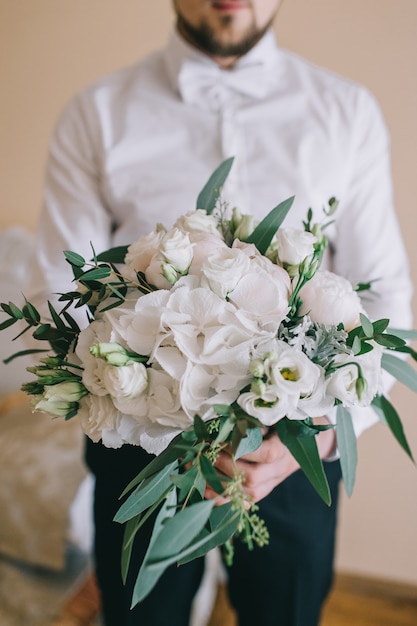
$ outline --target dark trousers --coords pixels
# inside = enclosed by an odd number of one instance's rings
[[[266,522],[270,535],[269,546],[249,551],[245,545],[235,542],[235,555],[232,567],[227,569],[230,601],[237,612],[239,626],[318,626],[321,608],[332,583],[338,490],[341,473],[339,462],[324,464],[332,493],[332,506],[327,508],[299,470],[259,503],[259,514]],[[150,526],[139,531],[134,545],[131,572],[125,587],[121,582],[120,561],[123,527],[111,521],[120,505],[119,496],[127,484],[151,458],[141,449],[129,446],[116,450],[105,449],[101,445],[87,442],[87,463],[96,477],[96,485],[94,509],[96,530],[95,541],[95,563],[98,582],[101,591],[104,622],[105,626],[188,626],[191,604],[201,579],[204,565],[201,559],[180,567],[173,566],[166,571],[149,596],[131,611],[130,604],[134,582],[149,539]]]

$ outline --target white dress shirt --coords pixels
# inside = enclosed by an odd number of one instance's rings
[[[91,241],[96,252],[129,242],[153,229],[158,221],[169,227],[179,215],[195,208],[196,196],[214,169],[228,156],[236,156],[223,196],[233,205],[260,218],[281,201],[293,195],[297,197],[284,225],[300,227],[310,206],[317,221],[322,217],[322,209],[333,195],[341,201],[333,225],[326,231],[330,243],[324,265],[355,282],[378,279],[374,288],[379,296],[364,304],[371,318],[389,317],[394,327],[409,327],[411,322],[410,305],[411,288],[406,257],[393,205],[388,136],[379,108],[367,90],[278,48],[271,31],[231,69],[221,69],[211,59],[190,46],[175,32],[166,47],[136,64],[96,82],[69,103],[59,121],[51,141],[45,187],[45,200],[39,228],[37,264],[34,268],[32,301],[38,304],[50,294],[70,290],[71,273],[61,251],[69,249],[91,258]],[[361,411],[362,418],[354,417],[357,434],[375,419],[374,412]]]

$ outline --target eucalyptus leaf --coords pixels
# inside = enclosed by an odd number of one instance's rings
[[[149,555],[163,528],[164,522],[175,514],[176,496],[175,489],[168,496],[157,516],[154,524],[148,548],[137,577],[133,591],[131,607],[132,608],[147,596],[167,567],[163,564],[154,566],[151,570],[148,566],[148,561]]]
[[[397,357],[391,354],[386,353],[382,355],[381,364],[383,369],[384,369],[402,383],[411,389],[412,391],[417,392],[417,373],[409,364]]]
[[[133,539],[136,534],[139,527],[140,515],[139,515],[127,521],[124,529],[123,546],[121,556],[121,569],[123,584],[126,584],[127,576],[130,563],[131,556],[133,545]]]
[[[200,459],[200,465],[202,473],[204,477],[217,494],[222,494],[224,491],[224,486],[216,470],[206,456],[202,455]]]
[[[365,315],[361,313],[360,316],[361,325],[363,330],[366,337],[372,337],[374,333],[374,328],[372,323],[371,322]]]
[[[384,415],[387,424],[397,441],[410,458],[410,459],[414,461],[412,453],[405,435],[402,423],[396,410],[386,397],[382,396],[379,396],[374,399],[372,404],[382,411]]]
[[[252,428],[247,430],[247,436],[241,439],[237,449],[235,453],[235,459],[238,459],[257,450],[262,443],[263,439],[262,432],[260,428]]]
[[[174,438],[163,452],[154,458],[150,462],[126,487],[120,497],[122,497],[144,480],[154,475],[171,463],[181,457],[189,446],[184,446],[184,441],[181,435],[179,435]]]
[[[221,190],[228,176],[234,160],[234,156],[225,160],[212,174],[198,196],[197,201],[196,208],[205,210],[207,214],[211,214],[215,207],[221,192]]]
[[[175,563],[184,563],[205,554],[210,550],[218,546],[222,545],[231,538],[238,529],[240,521],[240,513],[233,511],[230,516],[225,520],[223,524],[210,532],[201,532],[184,550],[172,557],[166,559],[157,563],[152,563],[148,566],[150,571],[162,567],[166,568]]]
[[[374,340],[379,344],[384,347],[390,349],[395,349],[403,347],[405,344],[405,340],[394,335],[386,333],[381,334],[377,333],[374,336]]]
[[[356,476],[357,458],[357,442],[350,411],[343,406],[339,405],[336,412],[336,434],[344,485],[348,495],[351,496],[353,491]]]
[[[101,253],[96,256],[97,261],[100,262],[116,263],[120,264],[124,263],[124,260],[128,250],[128,245],[122,246],[115,247]]]
[[[413,329],[408,330],[404,329],[400,329],[392,328],[391,327],[387,330],[391,333],[406,340],[416,340],[417,338],[417,330]]]
[[[291,207],[294,200],[294,196],[284,201],[271,210],[267,216],[260,222],[252,233],[245,242],[254,244],[260,253],[264,255],[270,244],[275,234],[283,222]]]
[[[211,521],[214,513],[227,506],[227,511],[222,512],[221,516],[216,523],[211,524],[211,531],[204,529],[198,537],[193,542],[194,545],[189,546],[182,554],[177,556],[177,561],[180,566],[190,561],[203,556],[216,547],[224,545],[235,534],[238,529],[239,523],[239,514],[232,507],[231,503],[229,503],[218,507],[214,507],[210,520]]]
[[[66,250],[65,252],[64,250],[64,255],[67,260],[70,264],[80,268],[84,266],[86,262],[84,258],[80,255],[72,251]]]
[[[204,500],[185,508],[165,522],[158,537],[158,541],[153,545],[149,553],[148,560],[149,564],[157,563],[166,559],[177,555],[187,546],[206,524],[215,503],[214,500]]]
[[[177,461],[166,466],[151,478],[147,479],[144,483],[139,485],[137,489],[133,492],[118,510],[114,518],[115,522],[123,523],[140,513],[152,505],[155,500],[167,492],[173,485],[170,476],[178,466]]]
[[[109,277],[111,273],[111,268],[108,266],[104,266],[95,268],[89,270],[83,274],[81,278],[83,282],[98,281],[102,280]]]
[[[287,422],[287,418],[282,418],[276,425],[277,434],[281,440],[286,446],[297,461],[308,479],[319,495],[327,505],[331,505],[331,496],[327,478],[324,472],[322,461],[319,455],[315,437],[307,436],[297,437],[290,433]]]
[[[389,319],[385,318],[383,318],[372,323],[373,327],[373,330],[374,334],[383,333],[387,328],[389,324]],[[395,334],[397,333],[392,333]]]

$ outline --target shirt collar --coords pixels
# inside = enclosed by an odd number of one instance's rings
[[[185,63],[189,61],[200,64],[203,66],[217,68],[219,72],[238,72],[242,69],[252,67],[261,68],[271,73],[271,87],[275,84],[278,78],[278,69],[279,49],[276,44],[275,36],[272,30],[268,30],[259,42],[245,55],[241,57],[231,69],[222,70],[211,58],[194,47],[186,41],[183,38],[175,29],[171,35],[167,45],[163,51],[163,58],[170,83],[173,90],[179,94],[178,80],[181,69]]]

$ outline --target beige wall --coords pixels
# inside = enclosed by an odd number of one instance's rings
[[[172,21],[171,0],[19,0],[0,0],[0,74],[1,88],[0,109],[0,228],[16,223],[34,229],[40,205],[43,166],[48,138],[59,111],[71,95],[93,79],[141,56],[164,42]],[[379,99],[392,135],[393,170],[398,211],[410,257],[414,281],[417,275],[416,245],[417,221],[416,203],[417,193],[416,157],[417,135],[417,81],[415,70],[417,55],[417,1],[411,0],[285,0],[276,27],[281,44],[319,64],[367,85]],[[337,563],[340,569],[408,582],[417,584],[417,470],[399,449],[382,426],[377,426],[361,438],[359,471],[354,497],[342,501]],[[415,399],[411,393],[397,387],[394,397],[415,455],[417,457],[417,422],[415,414]]]

